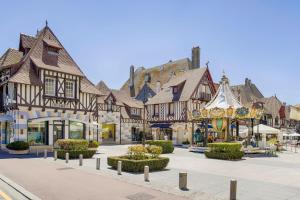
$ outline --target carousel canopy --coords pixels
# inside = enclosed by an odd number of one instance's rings
[[[218,90],[216,94],[212,99],[205,107],[207,109],[219,108],[224,109],[232,108],[234,109],[241,108],[242,106],[241,104],[236,98],[232,92],[229,85],[229,81],[225,74],[224,74],[221,80],[221,82]]]
[[[253,131],[256,135],[258,133],[265,134],[280,134],[280,130],[269,126],[262,124],[258,124],[260,125],[257,125],[253,127]],[[247,133],[248,133],[248,129],[247,129],[242,132]]]

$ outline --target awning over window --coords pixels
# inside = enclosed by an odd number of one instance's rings
[[[170,128],[171,124],[163,123],[158,123],[157,124],[153,124],[152,123],[151,128]]]
[[[0,122],[11,121],[13,121],[13,117],[10,115],[3,115],[1,116],[0,117]]]

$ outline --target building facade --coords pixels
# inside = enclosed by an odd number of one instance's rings
[[[147,114],[147,118],[146,118],[150,125],[154,139],[166,139],[165,136],[175,144],[181,144],[186,141],[192,142],[193,133],[199,129],[200,129],[200,123],[194,122],[189,119],[188,113],[192,112],[193,110],[202,108],[214,95],[216,91],[213,81],[208,68],[204,67],[202,68],[194,69],[187,71],[180,75],[174,77],[163,86],[161,91],[151,98],[150,98],[146,104]]]
[[[97,97],[101,94],[86,77],[48,26],[46,26],[34,36],[30,36],[22,34],[20,36],[19,48],[17,50],[13,49],[9,49],[0,59],[1,86],[0,87],[1,114],[0,118],[1,126],[1,144],[6,144],[18,140],[28,141],[30,145],[53,145],[59,139],[65,138],[84,139],[92,140],[98,138],[97,123],[98,120],[96,111],[97,103]]]

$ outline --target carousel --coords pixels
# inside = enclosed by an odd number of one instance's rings
[[[246,107],[241,104],[236,98],[232,92],[229,85],[229,81],[227,77],[223,74],[219,87],[216,93],[212,99],[204,107],[200,109],[196,109],[189,113],[189,117],[192,122],[201,122],[205,128],[202,133],[204,139],[203,142],[203,147],[207,146],[208,139],[211,142],[215,141],[222,142],[229,142],[237,139],[239,131],[238,129],[239,125],[239,121],[242,120],[248,124],[249,128],[248,137],[249,142],[253,132],[253,124],[254,120],[259,120],[263,112],[262,109],[255,106],[250,107]],[[208,131],[209,127],[213,132],[213,136],[212,134],[208,135]],[[233,129],[236,128],[236,133],[237,134],[233,135]],[[213,139],[210,138],[213,137]]]

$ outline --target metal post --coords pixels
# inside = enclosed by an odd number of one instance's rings
[[[236,200],[237,198],[236,199],[237,187],[237,181],[233,179],[231,180],[230,181],[230,200]]]
[[[121,175],[122,173],[122,161],[118,161],[117,167],[118,175]]]
[[[183,190],[187,190],[187,172],[179,172],[179,189]]]
[[[69,153],[66,153],[65,156],[66,163],[70,162],[69,161]]]
[[[96,169],[99,170],[100,170],[100,158],[96,158]]]
[[[39,157],[39,151],[37,147],[36,152],[37,157]]]
[[[44,159],[48,158],[47,157],[47,149],[45,149],[44,152]]]
[[[54,161],[58,160],[57,159],[57,151],[55,149],[54,154]]]
[[[205,122],[205,128],[204,141],[204,145],[202,146],[207,147],[208,139],[208,120],[206,117]]]
[[[83,155],[81,153],[79,156],[79,166],[82,166],[83,164]]]
[[[149,166],[144,166],[144,181],[149,182]]]

